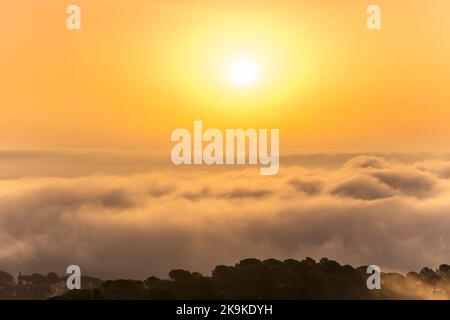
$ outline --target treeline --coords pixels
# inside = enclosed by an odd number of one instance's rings
[[[30,291],[35,286],[42,288],[35,292],[35,298],[68,299],[448,299],[450,295],[450,265],[441,265],[436,271],[425,267],[419,273],[411,272],[406,275],[394,273],[382,273],[382,290],[368,290],[366,283],[368,276],[366,266],[354,268],[348,265],[341,265],[335,261],[324,258],[317,262],[310,258],[299,261],[292,259],[281,261],[275,259],[261,260],[250,258],[241,261],[234,266],[217,266],[212,272],[211,276],[204,276],[199,273],[179,269],[170,271],[168,279],[161,279],[152,276],[143,281],[135,280],[112,280],[102,281],[94,278],[82,277],[82,290],[66,291],[64,281],[55,282],[46,284],[48,289],[44,295],[43,282],[36,284],[28,284]],[[54,289],[56,284],[66,292],[58,295]],[[0,283],[0,297],[5,297],[4,292]],[[16,288],[21,286],[9,282],[8,285]],[[1,276],[3,283],[7,277]]]
[[[67,279],[67,276],[61,277],[53,272],[43,275],[36,273],[29,275],[22,275],[20,274],[16,281],[12,275],[4,271],[0,271],[0,300],[16,300],[14,299],[39,300],[46,299],[64,294],[68,291],[66,283]],[[88,289],[99,288],[103,282],[101,279],[83,276],[81,280],[84,285],[84,288]]]

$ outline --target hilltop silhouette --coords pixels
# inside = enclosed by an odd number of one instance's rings
[[[436,271],[425,267],[419,272],[410,272],[405,275],[394,273],[382,273],[382,290],[369,290],[366,285],[367,277],[366,266],[354,267],[347,265],[341,265],[335,261],[323,258],[319,261],[308,258],[301,261],[290,259],[283,261],[273,259],[261,260],[250,258],[241,261],[234,266],[218,265],[212,272],[211,276],[204,276],[199,273],[178,269],[170,271],[168,279],[162,279],[152,276],[143,281],[126,279],[105,281],[90,277],[82,277],[82,290],[67,291],[65,277],[60,278],[55,272],[45,276],[37,274],[29,276],[20,275],[16,283],[11,275],[3,271],[0,272],[0,299],[170,299],[450,299],[450,265],[443,264]]]

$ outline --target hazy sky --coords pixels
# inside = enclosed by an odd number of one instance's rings
[[[228,1],[112,0],[108,1],[17,0],[0,2],[0,27],[2,31],[0,58],[0,147],[4,149],[17,148],[107,148],[168,146],[171,131],[179,127],[191,128],[195,119],[204,121],[205,127],[232,128],[280,128],[282,149],[319,150],[325,149],[354,150],[390,149],[395,150],[448,150],[450,106],[450,3],[445,0],[376,0],[382,11],[382,31],[369,31],[366,27],[366,9],[373,1],[264,1]],[[231,82],[227,72],[235,57],[243,54],[258,67],[258,75],[253,86],[242,88]],[[66,7],[72,3],[79,4],[82,15],[82,31],[66,30]]]

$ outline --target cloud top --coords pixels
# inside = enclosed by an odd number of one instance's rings
[[[325,256],[346,263],[357,265],[377,264],[385,270],[405,271],[449,262],[450,229],[450,180],[446,173],[450,165],[445,159],[423,160],[404,162],[382,157],[357,155],[333,167],[315,167],[292,164],[283,168],[276,177],[262,177],[254,168],[222,170],[205,170],[201,169],[175,170],[169,168],[143,173],[117,175],[105,174],[93,174],[74,177],[34,177],[0,180],[0,267],[10,271],[34,272],[63,271],[69,264],[77,264],[87,273],[105,278],[123,277],[144,278],[151,274],[166,275],[170,269],[183,268],[208,273],[215,265],[231,263],[248,256],[260,258],[272,257],[281,259]]]

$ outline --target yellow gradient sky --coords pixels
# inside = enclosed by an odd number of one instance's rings
[[[450,2],[446,0],[309,1],[161,0],[39,0],[16,0],[0,2],[0,148],[110,148],[162,146],[170,145],[170,132],[179,127],[192,127],[194,120],[203,120],[205,127],[230,128],[280,128],[282,150],[318,150],[327,149],[352,151],[377,149],[450,151]],[[229,67],[237,57],[243,55],[257,65],[258,73],[253,84],[242,87],[230,80]],[[366,27],[366,7],[374,2],[382,8],[382,31],[369,31]],[[72,3],[80,5],[82,12],[82,31],[66,30],[66,7]]]

